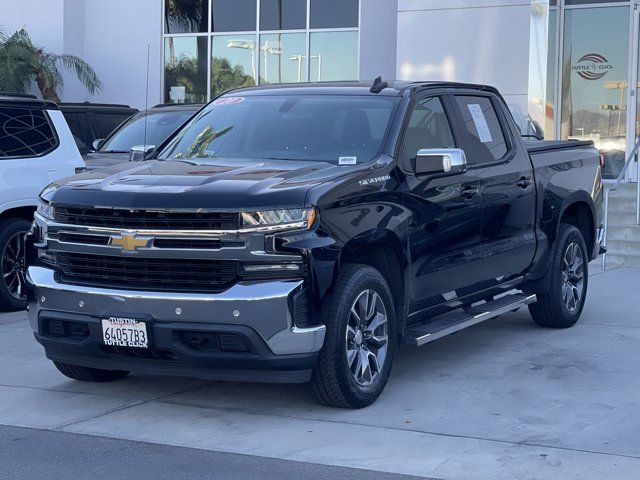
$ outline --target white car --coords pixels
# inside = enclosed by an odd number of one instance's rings
[[[27,95],[19,96],[0,94],[0,284],[0,309],[15,310],[25,308],[22,243],[24,234],[30,229],[37,206],[40,191],[55,180],[75,174],[77,168],[83,167],[84,163],[65,119],[55,103],[41,100]]]

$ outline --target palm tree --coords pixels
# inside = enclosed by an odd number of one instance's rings
[[[21,29],[9,36],[0,30],[0,91],[20,93],[26,93],[34,80],[43,98],[59,102],[60,100],[59,94],[64,85],[64,81],[60,71],[60,67],[74,72],[77,77],[92,96],[101,90],[102,84],[96,73],[91,66],[77,56],[65,54],[58,55],[46,52],[43,48],[34,45],[29,35],[25,29]]]

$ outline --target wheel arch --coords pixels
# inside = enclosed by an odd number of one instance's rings
[[[17,218],[32,222],[34,218],[34,214],[36,210],[36,207],[31,205],[24,206],[19,206],[6,209],[0,212],[0,219]]]
[[[380,272],[385,279],[390,290],[394,304],[396,317],[398,321],[398,332],[403,332],[406,311],[407,291],[407,261],[403,254],[401,242],[395,233],[388,230],[380,230],[359,236],[353,239],[344,246],[340,255],[339,264],[356,263],[371,266]]]

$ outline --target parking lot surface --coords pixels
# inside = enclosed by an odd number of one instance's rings
[[[263,462],[265,475],[285,467],[274,460],[304,462],[300,468],[315,464],[446,479],[640,479],[640,326],[637,290],[640,283],[640,269],[618,269],[591,276],[588,302],[580,324],[568,331],[536,328],[525,309],[479,325],[421,348],[402,348],[387,388],[376,405],[357,411],[331,409],[314,404],[302,386],[221,383],[182,378],[167,378],[133,375],[118,383],[86,384],[67,380],[47,361],[40,346],[33,339],[23,312],[0,315],[0,424],[30,430],[3,428],[0,443],[23,438],[22,444],[27,450],[55,448],[52,433],[32,429],[105,437],[99,449],[127,448],[127,444],[109,447],[111,438],[138,442],[162,456],[191,458],[195,449],[228,454],[225,461],[211,457],[221,478],[241,478],[223,474],[238,461],[236,455],[250,455],[247,470]],[[73,466],[74,439],[87,437],[61,435],[69,442],[68,464]],[[28,457],[46,473],[45,457],[34,452]],[[0,458],[0,478],[9,478],[8,464]],[[318,469],[318,475],[343,475]],[[345,478],[360,478],[346,469]]]

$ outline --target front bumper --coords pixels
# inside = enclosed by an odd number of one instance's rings
[[[47,356],[55,361],[96,368],[125,370],[159,374],[184,375],[212,379],[228,379],[276,382],[302,382],[307,381],[319,350],[323,343],[326,328],[322,325],[301,329],[294,325],[292,299],[304,286],[300,280],[237,284],[224,292],[216,294],[200,294],[136,291],[88,287],[58,283],[53,270],[37,266],[30,266],[27,273],[29,288],[29,321],[37,339],[45,348]],[[151,340],[149,351],[143,350],[108,347],[102,344],[100,318],[113,315],[129,316],[146,321]]]

